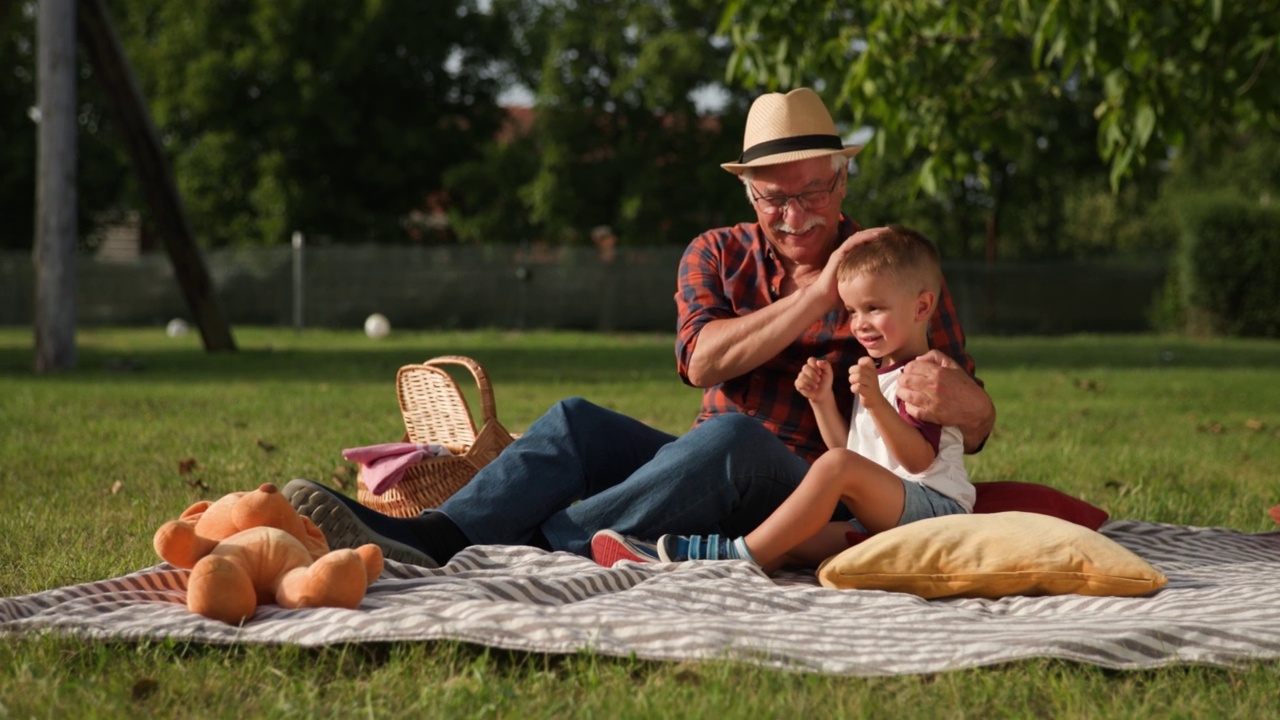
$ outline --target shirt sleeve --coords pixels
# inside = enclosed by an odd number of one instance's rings
[[[939,453],[940,442],[942,431],[942,426],[936,423],[919,420],[908,413],[904,402],[897,398],[896,405],[898,413],[908,424],[917,429],[930,445],[935,455]]]
[[[680,261],[675,299],[677,307],[677,335],[675,347],[678,373],[684,382],[691,385],[688,376],[689,365],[701,329],[713,320],[735,317],[735,311],[726,291],[722,271],[723,256],[714,232],[703,234],[690,243]]]
[[[944,278],[940,289],[938,306],[930,323],[930,346],[939,349],[951,357],[967,371],[981,387],[985,387],[981,379],[977,377],[975,364],[965,347],[965,338],[953,300]],[[979,452],[985,447],[986,437],[972,452]]]
[[[983,384],[975,376],[976,367],[972,358],[967,352],[965,345],[965,337],[952,296],[944,278],[941,284],[937,308],[930,322],[929,342],[931,347],[940,350],[961,365],[981,385]]]

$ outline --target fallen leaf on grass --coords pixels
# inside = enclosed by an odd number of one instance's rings
[[[672,674],[672,679],[679,683],[695,686],[699,686],[703,683],[703,679],[701,675],[701,668],[697,662],[683,662],[676,665]]]
[[[185,482],[190,487],[205,491],[209,491],[209,487],[201,478],[196,478]]]
[[[123,487],[123,482],[116,480],[108,491],[110,495],[114,495],[118,494]]]
[[[131,694],[132,700],[136,702],[146,700],[158,690],[159,682],[150,678],[141,678],[135,682],[131,689]]]
[[[356,478],[357,474],[357,468],[353,465],[341,465],[334,468],[332,475],[332,480],[337,488],[345,490],[350,482]]]
[[[257,442],[258,447],[267,452],[271,452],[276,450],[276,446],[272,444],[261,439],[259,439],[255,442]]]
[[[1263,422],[1254,418],[1250,418],[1245,422],[1245,426],[1250,430],[1255,431],[1262,431],[1265,427]]]
[[[178,466],[178,472],[182,475],[187,475],[191,473],[197,465],[197,460],[193,457],[189,457],[179,461]]]

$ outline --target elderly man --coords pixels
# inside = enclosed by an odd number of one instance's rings
[[[332,547],[352,547],[374,541],[392,559],[427,566],[442,564],[471,544],[524,544],[588,555],[596,531],[651,538],[667,533],[744,534],[758,525],[786,498],[824,448],[809,402],[793,388],[797,373],[808,357],[824,357],[836,364],[837,378],[865,352],[852,335],[836,289],[835,269],[842,254],[879,231],[862,231],[840,209],[846,190],[848,160],[862,148],[843,145],[827,108],[811,89],[760,96],[750,109],[740,159],[721,166],[742,180],[757,221],[708,231],[692,241],[680,262],[678,281],[677,367],[684,382],[704,389],[702,407],[691,430],[678,438],[576,397],[559,402],[449,500],[408,520],[382,515],[333,490],[308,480],[293,480],[284,490],[295,507],[318,524]],[[975,379],[954,305],[944,285],[931,327],[931,352],[912,363],[900,382],[899,395],[917,417],[962,429],[967,450],[978,449],[994,425],[995,408]],[[615,542],[629,559],[652,559],[647,547]],[[836,396],[847,416],[852,398],[846,387]]]

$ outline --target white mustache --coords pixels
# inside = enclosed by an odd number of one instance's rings
[[[800,228],[793,228],[784,221],[780,221],[773,225],[771,229],[777,232],[796,235],[802,234],[818,226],[824,226],[828,223],[824,217],[813,215],[808,218]]]

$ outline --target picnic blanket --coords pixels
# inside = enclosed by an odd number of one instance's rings
[[[587,652],[661,660],[728,659],[794,671],[861,676],[929,673],[1039,657],[1060,658],[1125,670],[1184,663],[1227,666],[1280,658],[1280,533],[1249,534],[1226,530],[1113,519],[1100,531],[1149,561],[1169,577],[1169,585],[1150,596],[1135,598],[1066,596],[928,600],[900,593],[823,589],[809,572],[768,577],[744,561],[649,564],[622,563],[608,570],[578,556],[523,547],[475,546],[462,552],[443,568],[432,570],[391,562],[358,609],[287,610],[266,605],[244,626],[233,627],[188,613],[184,605],[186,572],[163,564],[118,578],[0,600],[0,636],[47,633],[106,640],[175,640],[202,643],[296,644],[305,646],[382,641],[456,640],[499,648],[548,653]]]

